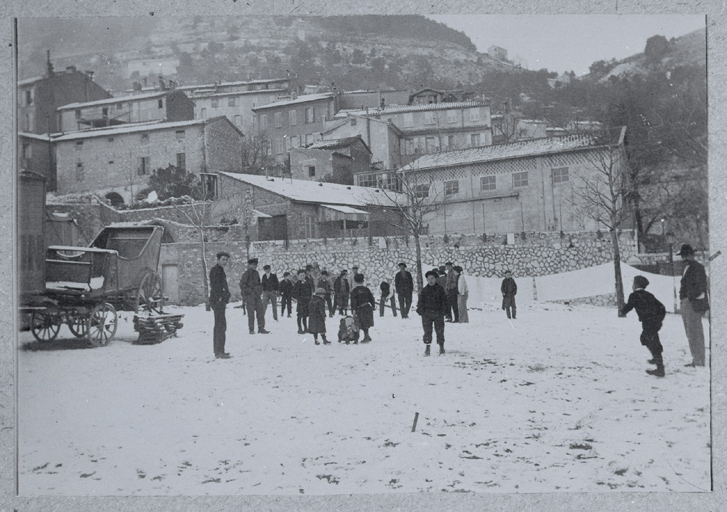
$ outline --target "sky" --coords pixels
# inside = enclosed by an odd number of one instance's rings
[[[681,36],[706,26],[704,15],[431,15],[427,17],[465,33],[483,54],[492,44],[508,50],[508,58],[531,70],[546,69],[559,72],[573,71],[579,76],[588,73],[589,66],[594,62],[601,60],[621,59],[643,51],[648,38],[654,35],[663,35],[668,39]]]

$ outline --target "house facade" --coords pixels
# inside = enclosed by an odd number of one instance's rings
[[[55,191],[57,187],[56,183],[54,149],[51,137],[47,135],[40,135],[32,133],[21,133],[18,134],[18,169],[32,172],[45,178],[45,184],[47,191]]]
[[[69,66],[64,71],[54,72],[52,64],[48,60],[46,76],[25,79],[18,82],[17,106],[18,110],[18,130],[22,132],[40,134],[58,132],[59,128],[56,110],[63,105],[75,102],[85,102],[110,98],[111,94],[93,81],[93,73],[77,71],[75,67]]]
[[[147,186],[149,176],[156,169],[172,165],[203,176],[211,181],[210,186],[214,187],[215,173],[219,171],[237,170],[241,167],[242,133],[223,116],[214,119],[173,122],[136,123],[122,126],[62,134],[53,137],[57,172],[58,193],[63,194],[95,191],[104,195],[115,191],[127,202],[131,201],[136,193]]]
[[[349,236],[386,236],[403,234],[396,226],[402,222],[395,212],[386,206],[388,199],[386,195],[368,188],[285,178],[270,178],[262,176],[221,172],[219,176],[219,193],[215,208],[216,214],[236,219],[247,228],[251,240],[279,240],[344,237]]]
[[[122,97],[111,98],[89,102],[75,103],[66,104],[58,108],[59,126],[59,131],[64,132],[78,131],[84,129],[152,121],[185,121],[194,119],[194,104],[183,91],[171,89],[163,91]]]
[[[475,94],[473,91],[455,90],[437,90],[429,88],[425,88],[415,92],[410,95],[407,103],[410,105],[419,105],[434,104],[448,102],[454,102],[471,101],[475,100]]]
[[[578,208],[582,179],[591,179],[600,174],[598,166],[611,157],[615,170],[627,165],[624,148],[625,127],[614,134],[608,134],[609,143],[602,142],[607,135],[584,134],[547,138],[425,156],[400,170],[400,174],[421,197],[430,197],[432,201],[441,205],[440,210],[426,218],[430,234],[465,234],[561,231],[595,231],[601,227],[595,220],[584,217]]]
[[[306,148],[290,148],[290,169],[292,178],[310,181],[325,181],[350,185],[354,184],[354,175],[363,172],[368,172],[371,168],[371,151],[359,136],[345,138],[319,141]]]
[[[409,91],[405,90],[357,90],[341,92],[339,96],[339,107],[343,110],[347,109],[356,110],[367,108],[379,108],[383,106],[398,105],[405,105],[409,103]]]
[[[493,45],[488,48],[488,55],[492,58],[496,60],[506,61],[508,53],[506,49],[495,45]]]
[[[401,141],[404,133],[392,123],[372,116],[351,114],[346,117],[339,118],[327,123],[327,128],[322,134],[323,140],[337,139],[358,136],[364,141],[372,153],[371,157],[372,165],[384,169],[395,169],[401,167]]]
[[[305,147],[322,138],[321,134],[325,129],[325,122],[333,118],[338,109],[335,95],[331,93],[302,95],[294,99],[276,102],[258,106],[252,109],[255,115],[253,137],[259,137],[267,142],[268,155],[274,157],[277,162],[282,163],[286,162],[288,157],[288,150],[292,148]]]
[[[264,105],[280,100],[281,96],[288,95],[288,89],[263,89],[254,91],[232,90],[222,92],[199,90],[191,93],[191,98],[194,102],[194,119],[205,119],[220,116],[225,116],[239,129],[246,134],[253,134],[254,118],[253,109],[260,105]]]

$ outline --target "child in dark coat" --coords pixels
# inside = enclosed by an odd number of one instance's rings
[[[283,279],[280,283],[281,301],[281,311],[280,315],[283,317],[286,306],[288,311],[287,317],[291,317],[292,303],[292,292],[294,283],[292,277],[289,272],[284,272]]]
[[[308,332],[313,334],[316,346],[320,344],[318,340],[318,335],[320,333],[324,344],[331,344],[326,338],[326,327],[325,323],[326,319],[325,300],[326,290],[320,287],[315,290],[315,294],[311,297],[309,305],[309,321]]]
[[[313,292],[310,282],[306,278],[306,271],[302,269],[297,272],[298,280],[293,287],[292,296],[297,302],[297,314],[298,334],[304,334],[308,328],[309,305]]]
[[[436,334],[437,342],[440,348],[439,353],[441,355],[445,354],[444,345],[444,326],[445,328],[444,318],[449,309],[448,300],[444,288],[437,283],[438,273],[436,269],[426,272],[427,285],[423,287],[419,295],[416,311],[422,318],[422,323],[424,332],[423,339],[426,346],[424,355],[429,357],[432,338],[432,333],[433,327]]]
[[[664,305],[650,293],[645,290],[649,283],[648,279],[640,275],[635,277],[632,286],[633,292],[629,296],[627,304],[622,308],[621,312],[624,316],[634,308],[642,325],[641,344],[647,347],[652,354],[652,358],[649,362],[657,366],[656,370],[645,370],[649,374],[658,377],[664,377],[665,373],[662,355],[663,350],[658,333],[661,328],[666,312]]]
[[[502,309],[505,310],[508,318],[516,319],[517,310],[515,296],[517,293],[517,287],[516,283],[512,277],[512,274],[508,269],[505,273],[505,277],[502,282],[501,287],[501,292],[503,296],[502,305]]]
[[[364,286],[364,275],[359,273],[354,276],[354,287],[351,293],[351,310],[355,315],[360,328],[364,331],[364,337],[361,343],[367,343],[372,341],[369,335],[369,329],[374,326],[374,317],[373,312],[375,308],[375,300],[373,295],[368,287]]]

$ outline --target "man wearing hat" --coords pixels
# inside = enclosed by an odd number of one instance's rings
[[[679,253],[685,263],[679,293],[681,304],[681,314],[693,360],[686,367],[705,367],[705,346],[702,319],[703,313],[708,309],[707,292],[707,280],[704,266],[694,259],[694,249],[688,244],[683,244]]]
[[[265,328],[264,309],[261,297],[263,291],[260,276],[257,270],[258,258],[252,258],[248,260],[248,268],[241,277],[240,282],[240,286],[241,292],[245,299],[247,305],[248,315],[248,324],[250,334],[255,334],[255,316],[257,316],[258,326],[258,333],[265,334],[270,333]]]
[[[405,262],[399,262],[399,270],[395,276],[395,289],[398,296],[401,315],[403,319],[407,319],[411,307],[413,290],[414,286],[411,274],[406,270],[407,266]]]
[[[271,274],[271,265],[267,264],[263,266],[264,273],[261,279],[263,293],[262,294],[263,310],[264,314],[267,310],[268,303],[272,303],[273,320],[277,321],[277,299],[279,288],[279,282],[276,274]]]

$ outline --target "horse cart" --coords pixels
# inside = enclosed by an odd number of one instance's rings
[[[44,289],[29,299],[23,307],[26,312],[30,312],[30,326],[33,336],[40,342],[47,342],[56,338],[62,325],[66,324],[74,336],[86,339],[95,346],[106,346],[116,333],[118,320],[117,310],[134,311],[140,316],[162,313],[164,302],[162,279],[156,270],[158,266],[163,230],[160,226],[128,223],[105,227],[88,247],[48,246],[45,257],[45,278]]]

